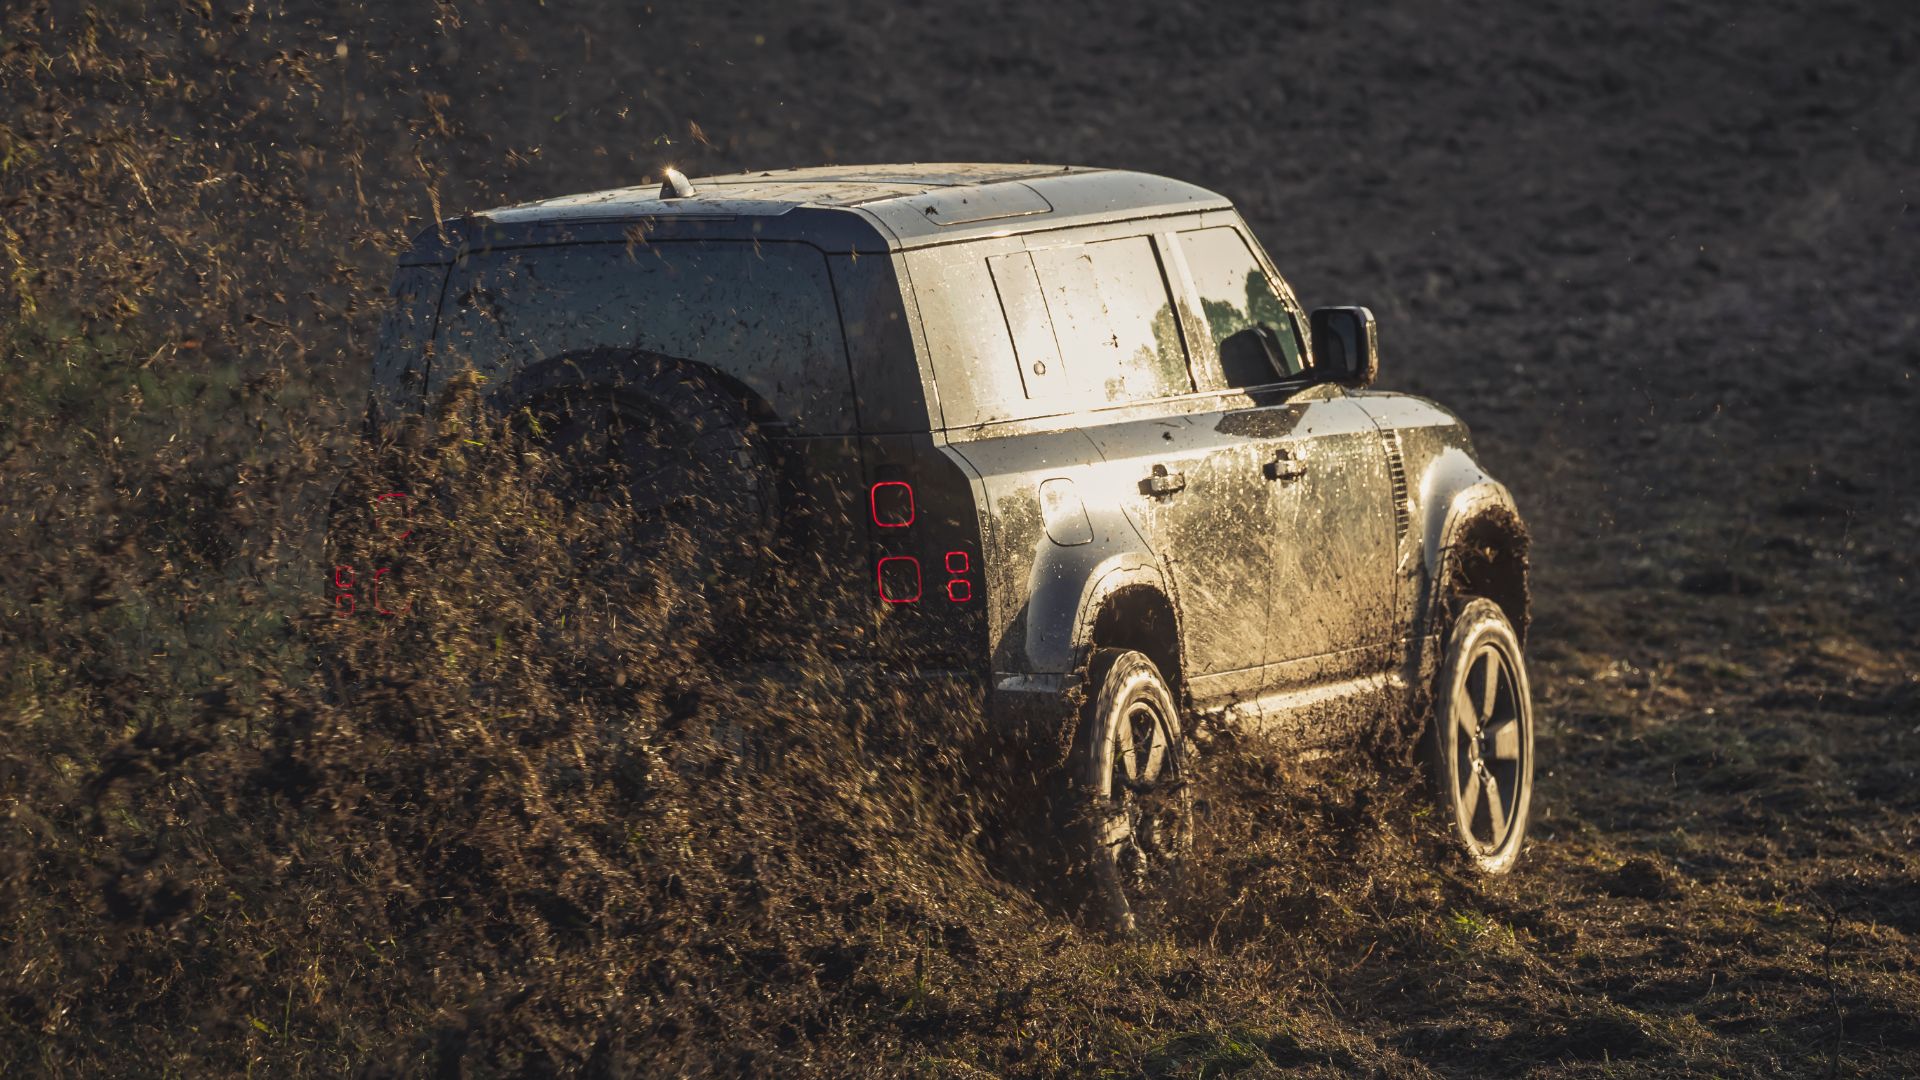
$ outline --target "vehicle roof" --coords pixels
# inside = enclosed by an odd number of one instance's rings
[[[1129,217],[1228,207],[1226,198],[1192,184],[1140,172],[1061,165],[936,163],[834,166],[737,173],[691,179],[692,196],[663,199],[657,183],[564,196],[500,208],[444,222],[420,235],[413,255],[448,257],[446,248],[592,240],[607,227],[645,223],[649,236],[665,231],[720,239],[738,231],[760,239],[815,239],[823,233],[830,246],[862,251],[898,249],[970,238]]]

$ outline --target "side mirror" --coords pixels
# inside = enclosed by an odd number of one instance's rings
[[[1376,322],[1370,310],[1364,307],[1334,307],[1317,309],[1310,314],[1310,319],[1315,375],[1324,381],[1336,382],[1355,388],[1369,386],[1377,376],[1379,363]]]

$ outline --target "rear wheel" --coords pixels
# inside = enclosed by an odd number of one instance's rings
[[[1083,708],[1067,790],[1067,834],[1073,850],[1073,876],[1081,885],[1088,919],[1103,928],[1121,934],[1133,933],[1183,866],[1192,846],[1192,816],[1187,759],[1176,706],[1158,667],[1141,652],[1102,648],[1094,653],[1088,670],[1089,699]]]
[[[1534,760],[1533,718],[1529,683],[1519,641],[1503,611],[1490,599],[1472,599],[1454,621],[1439,675],[1428,753],[1435,791],[1452,839],[1476,869],[1490,874],[1510,871],[1521,851],[1530,817]]]
[[[673,363],[653,362],[646,368],[619,371],[617,385],[549,385],[527,392],[511,410],[512,422],[525,438],[550,488],[567,510],[581,516],[597,540],[595,550],[582,553],[581,565],[624,574],[656,574],[681,592],[687,610],[701,613],[684,629],[711,632],[740,623],[753,589],[768,566],[775,519],[774,466],[766,443],[739,404],[697,373]]]

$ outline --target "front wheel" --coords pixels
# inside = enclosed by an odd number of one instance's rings
[[[1174,699],[1155,663],[1143,653],[1102,648],[1093,654],[1088,671],[1089,696],[1081,715],[1067,791],[1067,833],[1073,852],[1074,876],[1081,882],[1088,919],[1113,933],[1129,934],[1137,930],[1145,905],[1171,881],[1190,852],[1192,841],[1191,799],[1186,752]]]
[[[1519,641],[1503,611],[1491,600],[1476,598],[1465,605],[1454,621],[1436,687],[1436,700],[1427,751],[1438,801],[1452,837],[1474,868],[1488,874],[1506,873],[1517,861],[1529,822],[1534,764],[1534,733],[1529,683]]]

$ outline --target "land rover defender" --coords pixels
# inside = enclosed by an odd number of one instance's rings
[[[1217,718],[1308,748],[1351,739],[1381,711],[1431,703],[1428,751],[1441,806],[1465,858],[1490,873],[1511,867],[1527,830],[1533,763],[1532,713],[1522,649],[1527,623],[1526,533],[1509,493],[1479,465],[1461,420],[1420,397],[1371,390],[1379,358],[1374,320],[1364,307],[1304,310],[1229,200],[1190,184],[1136,172],[1032,165],[944,164],[813,168],[710,177],[552,199],[451,219],[423,232],[401,259],[374,369],[370,424],[429,407],[462,372],[480,376],[494,404],[544,416],[543,437],[613,464],[635,506],[666,512],[684,491],[703,492],[696,526],[715,537],[703,581],[753,592],[764,552],[804,553],[819,568],[802,587],[747,601],[783,613],[753,622],[785,630],[728,644],[769,658],[802,646],[913,677],[976,680],[992,724],[1014,733],[1073,731],[1065,800],[1079,809],[1070,830],[1098,917],[1123,931],[1134,923],[1133,901],[1184,845],[1189,744],[1197,723]]]

